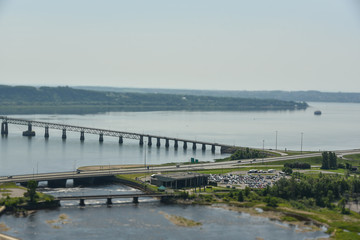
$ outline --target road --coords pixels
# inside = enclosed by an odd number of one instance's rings
[[[164,172],[184,171],[205,170],[228,168],[236,168],[240,166],[245,166],[250,164],[250,163],[255,160],[251,159],[252,160],[243,160],[239,163],[238,161],[216,162],[210,163],[203,163],[184,165],[180,165],[180,167],[174,166],[152,166],[148,169],[144,167],[133,168],[123,169],[115,169],[84,171],[78,172],[74,171],[58,172],[46,173],[4,176],[0,177],[0,183],[13,182],[21,183],[22,182],[27,182],[30,180],[43,181],[65,179],[71,179],[91,177],[97,177],[124,174],[151,173]],[[259,158],[254,161],[256,162],[265,163],[277,161],[282,161],[294,159],[298,159],[321,156],[321,152],[316,153],[310,153],[299,155],[291,155],[269,158]],[[338,156],[353,154],[360,154],[360,149],[353,149],[351,150],[343,150],[335,151]]]

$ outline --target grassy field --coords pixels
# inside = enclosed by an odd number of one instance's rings
[[[311,157],[307,158],[297,159],[286,160],[278,161],[263,163],[259,162],[255,163],[252,164],[255,165],[265,165],[263,164],[270,165],[284,165],[286,163],[291,163],[298,162],[309,163],[311,165],[321,165],[322,163],[322,157],[318,156],[320,157]]]

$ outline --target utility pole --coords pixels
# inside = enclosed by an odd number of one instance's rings
[[[276,129],[276,139],[275,150],[277,150],[277,143],[278,131]]]
[[[303,132],[301,132],[301,154],[302,154],[303,140]]]
[[[264,163],[264,154],[265,156],[264,147],[264,138],[263,140],[263,150],[262,163]]]

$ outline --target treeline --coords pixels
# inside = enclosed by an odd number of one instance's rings
[[[309,106],[303,102],[283,101],[279,100],[259,99],[201,96],[169,94],[143,93],[104,92],[76,89],[68,87],[39,87],[39,88],[24,86],[8,86],[0,85],[0,114],[20,114],[43,113],[53,114],[58,113],[90,113],[114,111],[148,111],[181,110],[212,111],[236,111],[279,110],[290,110],[305,109]]]
[[[175,94],[190,95],[207,96],[224,97],[245,98],[268,99],[275,99],[289,101],[322,102],[347,102],[360,103],[360,93],[334,92],[306,91],[281,91],[277,90],[271,91],[245,91],[223,90],[195,90],[173,89],[157,89],[135,88],[121,88],[99,87],[78,87],[80,88],[94,90],[104,91],[125,92],[154,93]]]
[[[240,149],[238,150],[230,156],[231,160],[248,159],[255,158],[259,158],[266,157],[266,155],[265,153],[258,150],[247,148],[243,149]]]

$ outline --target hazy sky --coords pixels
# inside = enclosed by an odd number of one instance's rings
[[[39,0],[26,1],[20,0],[0,1],[0,84],[19,85],[40,85],[61,86],[88,85],[128,87],[202,89],[257,90],[311,90],[360,92],[360,0],[222,0],[133,0],[129,1],[113,0],[100,1],[86,0],[63,0],[59,1]]]

